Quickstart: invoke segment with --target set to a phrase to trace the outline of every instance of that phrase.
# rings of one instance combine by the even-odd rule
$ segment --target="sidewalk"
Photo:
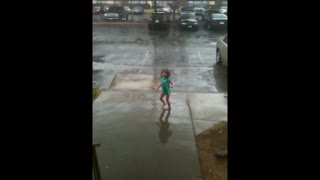
[[[198,134],[209,128],[214,124],[220,121],[226,121],[227,111],[226,99],[223,94],[174,93],[173,92],[171,97],[172,107],[170,114],[166,111],[162,114],[160,101],[158,100],[159,92],[154,92],[150,90],[126,90],[121,88],[104,91],[93,104],[93,141],[101,144],[97,151],[102,177],[102,179],[115,179],[119,180],[136,179],[169,180],[200,180],[200,165],[195,143],[195,134]]]
[[[166,110],[162,115],[161,105],[158,100],[159,92],[154,92],[150,90],[118,90],[107,90],[97,98],[93,105],[93,141],[102,145],[97,150],[98,159],[103,180],[110,179],[125,180],[129,179],[154,180],[200,180],[200,166],[194,138],[194,132],[188,105],[186,100],[188,94],[172,93],[172,109],[170,115]]]

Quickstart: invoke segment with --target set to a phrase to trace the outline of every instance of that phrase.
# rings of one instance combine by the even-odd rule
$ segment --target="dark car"
[[[170,19],[168,13],[164,12],[162,12],[156,11],[158,12],[153,12],[151,15],[148,19],[148,28],[150,29],[156,27],[164,27],[165,29],[169,29],[170,25]]]
[[[97,6],[93,7],[93,14],[99,14],[101,7],[100,6]]]
[[[227,28],[228,20],[227,16],[225,14],[221,14],[213,13],[214,14],[210,14],[212,15],[208,17],[207,16],[204,23],[207,28],[210,29],[217,28],[215,27]]]
[[[94,6],[93,9],[93,14],[102,14],[108,10],[109,6],[101,5],[103,6]]]
[[[128,14],[124,7],[120,6],[121,7],[109,7],[109,8],[104,14],[104,19],[107,20],[126,20],[127,22],[128,18]]]
[[[198,22],[195,14],[193,13],[188,13],[186,14],[182,14],[180,18],[179,19],[179,28],[182,29],[193,29],[198,30]]]
[[[204,13],[205,9],[200,7],[196,7],[195,10],[195,14],[198,16],[202,16]]]
[[[135,6],[133,9],[133,14],[137,14],[141,15],[144,14],[144,8],[140,6]]]

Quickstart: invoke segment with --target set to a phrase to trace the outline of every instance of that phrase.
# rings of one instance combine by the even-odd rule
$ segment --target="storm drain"
[[[141,74],[116,74],[115,77],[110,86],[111,89],[121,89],[140,90],[149,90],[153,89],[155,85],[153,75]]]

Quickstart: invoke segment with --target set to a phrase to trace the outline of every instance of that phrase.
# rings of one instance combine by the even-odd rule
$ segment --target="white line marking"
[[[144,66],[146,62],[147,58],[149,54],[149,51],[147,51],[145,56],[144,59],[142,66]],[[142,70],[142,67],[139,71],[140,74]]]
[[[210,82],[212,86],[212,90],[215,92],[218,92],[213,82],[212,83],[212,79],[211,79],[208,71],[206,71]],[[204,63],[202,62],[204,62],[200,54],[200,52],[198,52],[198,55],[201,61],[201,63],[204,67]]]

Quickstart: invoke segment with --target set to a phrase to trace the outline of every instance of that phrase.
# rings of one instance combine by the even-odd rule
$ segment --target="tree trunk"
[[[173,12],[173,21],[175,21],[175,16],[176,14],[175,13],[176,9],[174,7]]]

